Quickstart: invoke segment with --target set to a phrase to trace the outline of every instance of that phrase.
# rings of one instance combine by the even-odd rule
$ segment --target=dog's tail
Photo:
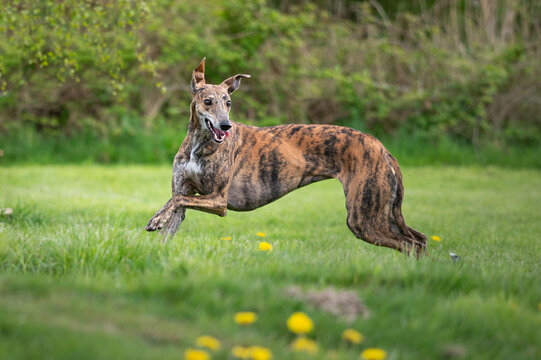
[[[181,209],[176,211],[175,211],[171,217],[166,223],[162,229],[163,239],[162,237],[162,242],[165,243],[174,237],[180,225],[185,217],[185,209]]]

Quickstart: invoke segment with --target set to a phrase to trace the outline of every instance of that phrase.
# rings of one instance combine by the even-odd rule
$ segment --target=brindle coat
[[[420,255],[426,248],[426,236],[405,224],[401,210],[403,195],[402,175],[397,161],[376,138],[350,128],[330,125],[288,125],[260,128],[229,121],[228,115],[230,108],[230,94],[240,86],[240,79],[249,75],[239,74],[227,79],[219,85],[206,84],[204,78],[204,58],[193,72],[191,114],[187,136],[175,157],[173,166],[172,197],[150,220],[146,228],[147,232],[165,228],[166,232],[165,239],[174,235],[185,216],[185,209],[194,209],[225,216],[228,209],[239,211],[249,211],[265,205],[300,187],[325,179],[336,178],[342,183],[346,197],[347,225],[356,237],[373,244],[408,252],[413,249]]]

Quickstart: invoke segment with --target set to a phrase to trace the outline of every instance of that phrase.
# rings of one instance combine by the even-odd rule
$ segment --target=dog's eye
[[[231,106],[231,101],[229,100],[227,101],[226,102],[226,106],[229,107]]]
[[[205,105],[211,105],[212,104],[212,100],[208,99],[205,99],[204,102]]]

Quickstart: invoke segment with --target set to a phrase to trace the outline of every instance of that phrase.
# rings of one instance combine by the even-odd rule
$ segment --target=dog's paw
[[[165,225],[168,217],[163,214],[157,214],[151,218],[145,228],[146,231],[153,231],[162,229]]]
[[[153,231],[162,229],[172,216],[174,210],[171,199],[160,209],[154,215],[149,221],[145,228],[146,231]]]

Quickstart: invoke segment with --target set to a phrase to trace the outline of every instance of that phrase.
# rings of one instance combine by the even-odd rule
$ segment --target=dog
[[[326,179],[337,178],[343,185],[346,201],[348,227],[356,237],[375,245],[387,247],[410,254],[413,250],[418,256],[426,250],[426,236],[406,225],[401,210],[404,191],[401,172],[397,161],[376,138],[351,128],[332,125],[312,125],[294,124],[260,128],[231,121],[229,117],[231,106],[231,94],[239,88],[242,78],[251,78],[246,74],[238,74],[228,78],[218,85],[205,84],[205,57],[193,71],[191,84],[192,100],[190,107],[191,112],[187,135],[175,157],[173,165],[172,197],[150,220],[145,229],[149,231],[165,230],[164,242],[173,236],[184,219],[186,209],[194,209],[225,217],[228,208],[235,211],[249,211],[270,203],[298,188]]]

